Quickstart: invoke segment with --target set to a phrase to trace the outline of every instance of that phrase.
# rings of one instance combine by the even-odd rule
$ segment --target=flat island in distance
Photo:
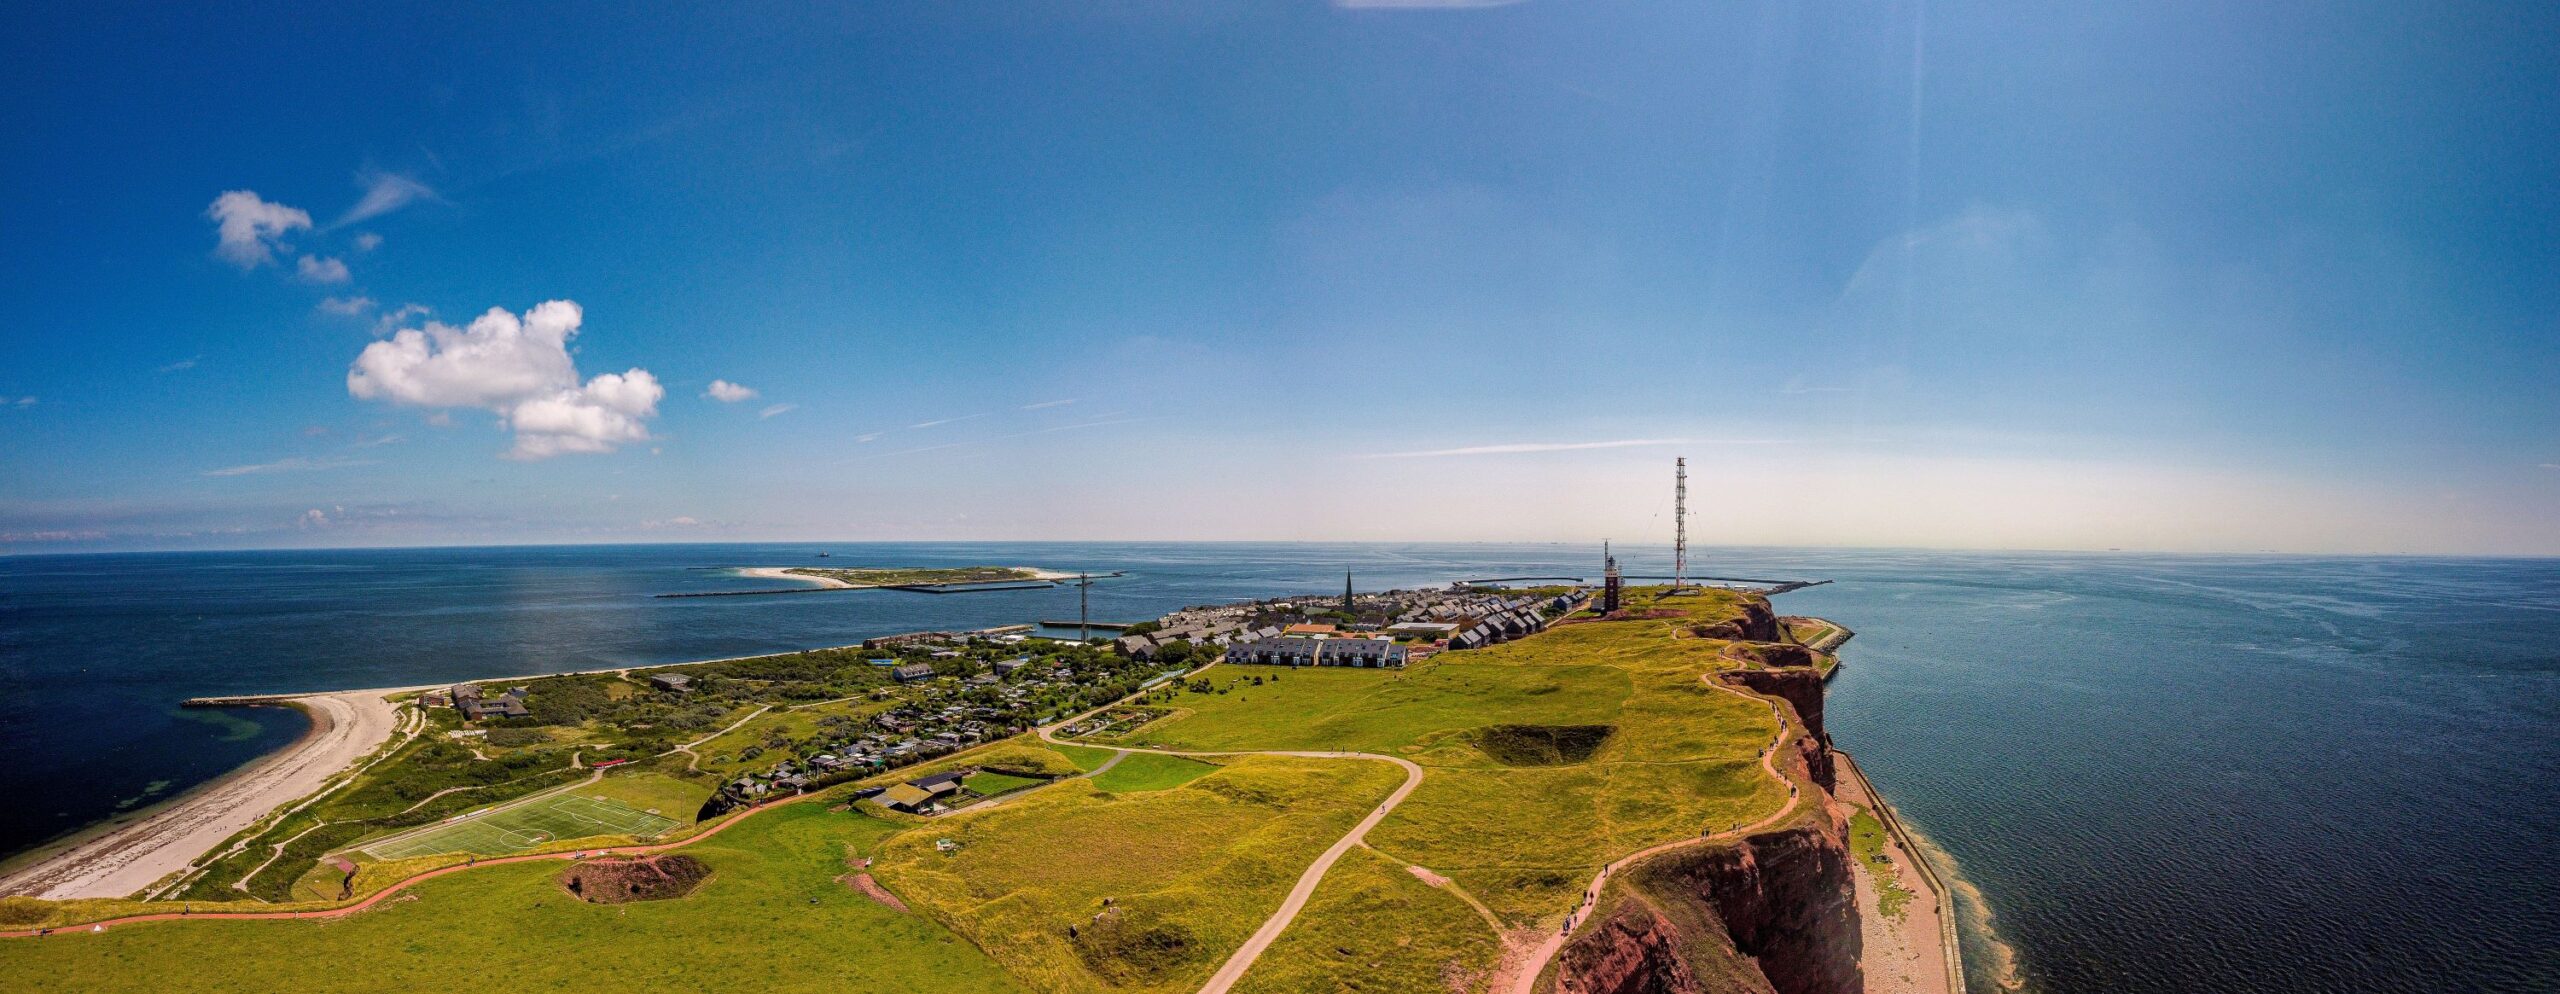
[[[1821,699],[1847,628],[1775,612],[1766,590],[1621,586],[1613,570],[1605,586],[1447,586],[1188,607],[1093,642],[1035,637],[1019,627],[882,636],[854,646],[693,663],[355,693],[385,714],[359,759],[306,794],[253,811],[233,835],[128,891],[78,887],[0,900],[0,991],[404,991],[463,970],[569,990],[695,989],[750,975],[765,989],[1263,994],[1347,989],[1522,994],[1648,989],[1639,978],[1685,978],[1677,989],[1832,993],[1959,989],[1945,893],[1886,806],[1823,732]]]
[[[808,582],[835,589],[991,584],[1025,582],[1050,582],[1075,579],[1078,573],[1021,566],[972,566],[940,568],[883,567],[752,567],[739,569],[739,575],[757,578]]]

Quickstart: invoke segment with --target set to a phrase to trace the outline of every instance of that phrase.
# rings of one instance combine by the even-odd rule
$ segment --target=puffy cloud
[[[758,392],[751,388],[724,380],[716,379],[710,383],[703,396],[726,403],[735,403],[758,397]]]
[[[319,310],[334,315],[352,317],[367,313],[377,306],[377,302],[368,297],[357,295],[346,297],[328,297],[319,302],[317,306]]]
[[[339,259],[332,257],[317,257],[305,254],[301,257],[298,264],[298,274],[304,281],[319,284],[331,284],[348,282],[351,277],[348,267]]]
[[[284,234],[312,227],[310,215],[302,210],[266,201],[252,190],[233,190],[221,194],[207,209],[206,216],[217,223],[217,242],[216,255],[247,270],[271,262]]]
[[[495,412],[517,437],[509,458],[535,460],[566,453],[600,453],[650,438],[646,425],[666,391],[644,368],[601,374],[582,383],[566,345],[579,331],[583,313],[575,302],[559,300],[542,303],[521,316],[495,307],[461,329],[431,320],[422,328],[400,330],[389,339],[370,344],[359,354],[348,375],[348,390],[356,398],[431,408],[479,408]]]
[[[332,227],[342,226],[390,213],[421,199],[432,200],[437,198],[435,191],[413,178],[395,173],[369,171],[359,175],[358,181],[366,190],[360,201],[333,223]]]
[[[411,302],[377,316],[372,333],[378,336],[388,335],[412,318],[424,317],[432,313],[431,309],[423,305]]]

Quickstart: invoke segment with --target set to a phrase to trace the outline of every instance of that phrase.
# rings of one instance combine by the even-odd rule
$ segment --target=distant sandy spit
[[[0,895],[59,899],[128,897],[179,870],[276,809],[311,794],[390,738],[398,722],[398,709],[378,690],[308,695],[291,698],[311,717],[312,729],[295,744],[225,776],[132,823],[73,844],[10,872],[0,883]]]
[[[788,572],[803,567],[753,567],[738,569],[738,575],[751,578],[809,583],[828,588],[850,589],[864,586],[829,577]]]

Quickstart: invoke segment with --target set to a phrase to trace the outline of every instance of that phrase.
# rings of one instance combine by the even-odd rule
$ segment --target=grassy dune
[[[1194,989],[1270,914],[1303,868],[1401,781],[1402,773],[1385,763],[1250,757],[1177,788],[1116,795],[1097,790],[1089,780],[1064,782],[982,815],[958,814],[887,842],[873,873],[915,908],[947,922],[1034,989],[1057,992],[1174,992]],[[937,851],[941,838],[958,843],[956,852]]]

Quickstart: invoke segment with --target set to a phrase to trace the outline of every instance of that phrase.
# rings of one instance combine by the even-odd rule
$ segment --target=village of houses
[[[888,678],[867,695],[886,704],[862,721],[834,717],[821,722],[824,733],[765,766],[722,782],[698,817],[906,767],[1007,737],[1161,687],[1211,662],[1252,666],[1397,668],[1437,652],[1473,649],[1533,634],[1574,609],[1580,594],[1566,589],[1519,592],[1461,586],[1355,594],[1342,593],[1179,609],[1151,623],[1110,627],[1126,634],[1092,644],[1032,637],[1027,625],[971,632],[921,632],[868,639],[858,649],[864,661]],[[971,789],[973,769],[963,768],[858,792],[855,798],[915,816],[945,813],[992,796]],[[471,723],[540,721],[539,682],[493,694],[476,684],[461,684],[429,697]],[[646,679],[656,698],[674,702],[723,682],[714,663],[652,669]],[[1106,710],[1058,730],[1068,737],[1126,734],[1144,717]],[[1001,777],[1008,790],[1037,785],[1020,777]]]

